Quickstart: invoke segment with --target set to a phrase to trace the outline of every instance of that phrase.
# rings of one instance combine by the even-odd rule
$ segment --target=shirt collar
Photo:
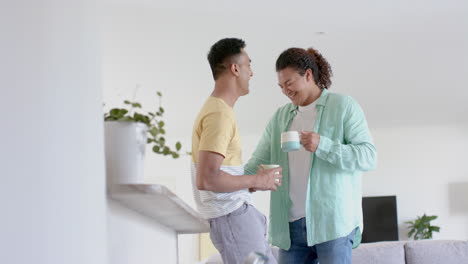
[[[328,89],[323,88],[320,96],[317,101],[317,107],[318,105],[322,106],[326,106],[325,105],[328,95]],[[292,104],[292,110],[291,108],[290,113],[297,113],[299,107]]]

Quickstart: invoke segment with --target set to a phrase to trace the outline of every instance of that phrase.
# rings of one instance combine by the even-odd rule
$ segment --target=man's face
[[[309,82],[311,81],[311,73],[309,69],[302,77],[295,69],[289,67],[284,69],[277,72],[278,79],[278,83],[282,91],[291,101],[294,105],[305,106],[306,104],[307,98],[311,96],[311,86]]]
[[[239,83],[240,93],[241,95],[245,95],[249,93],[249,81],[252,76],[253,76],[253,72],[251,68],[251,62],[250,58],[247,53],[243,49],[242,51],[238,58],[237,59],[237,63],[236,63],[239,67]]]

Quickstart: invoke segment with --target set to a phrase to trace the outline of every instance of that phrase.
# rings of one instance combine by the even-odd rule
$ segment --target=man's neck
[[[214,90],[211,94],[211,96],[219,98],[226,102],[227,104],[233,108],[239,96],[236,92],[236,88],[233,83],[220,81],[216,81]]]

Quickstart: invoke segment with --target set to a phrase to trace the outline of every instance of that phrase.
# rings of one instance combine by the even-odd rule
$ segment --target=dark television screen
[[[379,197],[362,197],[362,204],[363,210],[364,230],[362,236],[362,243],[384,241],[398,241],[398,230],[397,211],[396,196],[381,196]]]

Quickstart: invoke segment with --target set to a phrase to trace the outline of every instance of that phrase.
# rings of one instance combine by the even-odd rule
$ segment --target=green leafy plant
[[[165,155],[170,155],[175,159],[180,157],[180,151],[182,147],[181,143],[177,142],[174,147],[174,149],[166,145],[166,140],[164,136],[166,132],[164,128],[165,124],[163,120],[164,109],[161,104],[162,93],[158,91],[157,94],[159,98],[159,106],[155,112],[142,110],[142,105],[138,102],[126,100],[123,102],[130,109],[122,108],[114,108],[109,110],[109,112],[104,114],[104,120],[108,121],[139,122],[147,125],[148,129],[147,139],[147,143],[151,145],[154,153]]]
[[[411,238],[414,234],[414,240],[425,239],[431,239],[432,237],[432,232],[438,232],[440,231],[440,227],[436,226],[431,226],[430,221],[434,220],[438,217],[436,216],[426,216],[425,214],[421,217],[417,217],[417,219],[413,221],[408,221],[404,223],[409,224],[408,229],[409,227],[408,237]]]

